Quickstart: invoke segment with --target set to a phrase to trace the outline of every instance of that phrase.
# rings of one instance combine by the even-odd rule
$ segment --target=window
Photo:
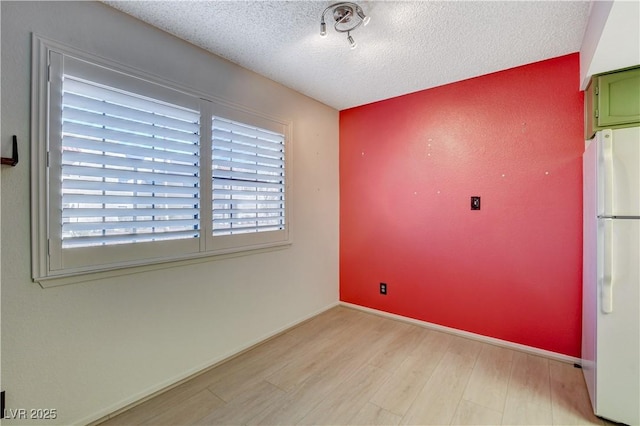
[[[288,123],[225,104],[208,96],[173,86],[137,72],[92,59],[37,38],[35,44],[40,61],[34,64],[34,146],[33,191],[34,279],[43,282],[47,279],[271,247],[289,243],[287,165]]]

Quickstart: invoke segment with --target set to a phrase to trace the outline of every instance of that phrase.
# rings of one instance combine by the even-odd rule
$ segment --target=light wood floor
[[[318,424],[389,425],[407,424],[434,425],[565,425],[604,424],[602,420],[593,416],[581,371],[572,365],[495,346],[343,307],[336,307],[249,351],[105,422],[103,426],[117,425],[258,424],[314,425]]]

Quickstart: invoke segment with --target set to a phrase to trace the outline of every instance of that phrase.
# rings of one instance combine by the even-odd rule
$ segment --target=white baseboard
[[[431,329],[471,339],[490,344],[520,351],[521,352],[544,357],[563,362],[581,365],[582,359],[550,351],[529,346],[482,335],[432,323],[374,309],[341,301],[340,305],[373,314],[398,320]]]

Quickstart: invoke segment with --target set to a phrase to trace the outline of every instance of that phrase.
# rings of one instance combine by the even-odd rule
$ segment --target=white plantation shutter
[[[77,78],[64,74],[62,86],[62,154],[61,158],[62,198],[62,248],[69,248],[191,238],[199,237],[200,172],[199,167],[199,112]]]
[[[79,52],[34,36],[31,188],[32,192],[32,277],[44,287],[83,280],[85,274],[125,274],[127,268],[155,269],[154,264],[189,261],[216,255],[267,249],[291,244],[288,187],[285,183],[290,130],[287,122],[214,100],[210,96],[152,75]]]
[[[213,236],[219,236],[281,230],[285,229],[285,138],[282,134],[214,116],[212,120],[212,158],[213,180],[212,200],[213,216]]]

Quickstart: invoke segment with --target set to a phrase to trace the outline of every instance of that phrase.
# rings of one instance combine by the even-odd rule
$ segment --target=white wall
[[[1,252],[2,314],[2,384],[7,393],[7,408],[56,408],[59,416],[55,424],[87,423],[192,373],[338,302],[338,112],[324,105],[153,28],[98,2],[1,2],[2,103],[0,141],[5,152],[13,134],[18,135],[22,160],[16,168],[2,171]],[[30,56],[31,32],[139,69],[250,108],[293,121],[293,245],[289,249],[46,289],[30,280],[29,178]]]
[[[592,75],[624,68],[640,64],[640,27],[638,23],[640,19],[640,0],[592,1],[590,16],[583,40],[580,52],[580,81],[582,91],[586,88]]]

